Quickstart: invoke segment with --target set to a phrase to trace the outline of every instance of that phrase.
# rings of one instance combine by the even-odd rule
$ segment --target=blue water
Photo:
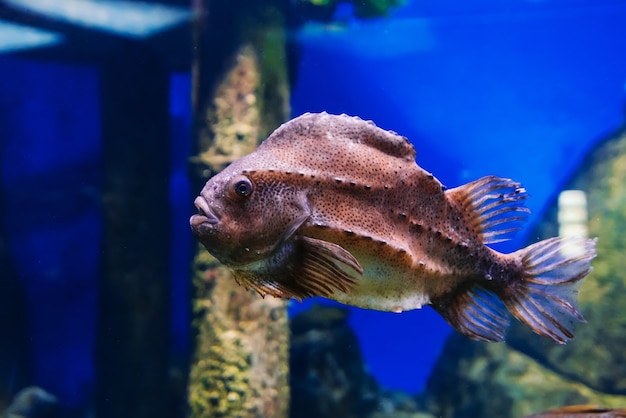
[[[292,35],[302,48],[292,99],[293,116],[312,110],[358,115],[409,137],[418,151],[417,162],[451,187],[491,173],[522,181],[532,196],[528,203],[535,222],[592,145],[623,122],[626,73],[626,7],[622,1],[575,0],[561,1],[413,1],[392,13],[391,19],[360,22],[353,20],[348,7],[337,11],[343,23],[334,28],[310,25]],[[82,404],[93,390],[97,284],[100,236],[99,183],[100,135],[98,73],[93,67],[41,62],[0,56],[0,178],[2,210],[12,256],[24,287],[29,308],[29,331],[34,382],[60,397],[67,405]],[[353,309],[350,321],[358,335],[368,367],[383,386],[416,392],[422,388],[450,329],[430,308],[400,315]],[[172,74],[172,148],[171,203],[175,219],[170,227],[175,241],[172,268],[172,351],[181,356],[187,348],[187,306],[189,237],[188,220],[191,197],[198,191],[190,190],[186,177],[190,114],[188,74]],[[505,251],[517,249],[528,236],[523,234],[498,248]],[[311,305],[292,303],[291,314]]]
[[[100,245],[100,128],[98,98],[98,75],[94,68],[28,61],[0,57],[0,158],[0,176],[3,231],[7,233],[8,247],[24,288],[28,311],[28,333],[34,383],[53,393],[69,405],[81,404],[92,391],[94,383],[94,353]]]
[[[294,116],[310,110],[357,115],[409,137],[417,151],[417,162],[451,188],[491,173],[523,182],[531,196],[526,205],[533,211],[530,222],[536,221],[593,144],[623,123],[626,74],[626,28],[626,5],[622,2],[579,1],[507,2],[485,0],[479,2],[413,1],[393,14],[391,19],[363,23],[349,19],[349,12],[339,11],[346,23],[342,28],[325,31],[308,28],[299,37],[303,48],[292,103]],[[358,335],[370,369],[384,386],[414,391],[422,389],[450,328],[431,309],[397,315],[354,309],[350,320]],[[528,237],[528,228],[514,240],[495,247],[506,252],[519,248]]]

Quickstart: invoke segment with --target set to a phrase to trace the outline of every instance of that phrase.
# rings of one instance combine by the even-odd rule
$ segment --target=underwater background
[[[245,416],[342,417],[519,417],[553,407],[587,403],[626,408],[626,324],[623,228],[626,224],[626,136],[624,132],[626,74],[626,1],[608,0],[421,0],[164,1],[6,0],[0,4],[0,403],[7,416],[119,417]],[[577,338],[561,347],[513,325],[505,344],[474,343],[457,334],[430,308],[396,314],[349,308],[321,299],[266,305],[254,316],[243,308],[235,321],[212,313],[217,302],[212,283],[232,281],[199,254],[188,225],[194,199],[205,180],[288,119],[309,111],[356,115],[408,137],[417,150],[417,163],[450,188],[490,174],[516,179],[529,191],[530,223],[510,241],[492,246],[504,253],[559,233],[558,196],[565,188],[585,192],[585,231],[599,240],[595,269],[581,289],[581,308],[589,323],[577,325]],[[234,337],[236,350],[249,351],[247,361],[233,360],[221,337],[229,323],[267,322],[247,329],[272,338],[271,342]],[[228,303],[253,304],[260,296],[249,295]],[[269,365],[260,377],[255,361]]]

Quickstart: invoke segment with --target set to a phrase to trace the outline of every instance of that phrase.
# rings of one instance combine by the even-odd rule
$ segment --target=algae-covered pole
[[[224,168],[227,164],[253,151],[260,140],[288,117],[288,85],[285,52],[285,10],[287,1],[263,2],[256,0],[215,1],[195,0],[194,5],[198,18],[194,31],[193,98],[196,148],[192,160],[195,191],[199,191],[207,178]],[[193,328],[195,340],[188,390],[191,417],[287,417],[289,401],[288,376],[288,331],[285,301],[269,297],[265,299],[237,285],[226,269],[198,245],[193,263],[194,315]]]
[[[104,171],[103,198],[103,245],[97,354],[97,417],[102,418],[124,417],[145,418],[167,417],[169,341],[169,212],[168,189],[169,161],[168,98],[169,75],[159,59],[137,45],[131,44],[116,57],[101,68],[101,110]]]

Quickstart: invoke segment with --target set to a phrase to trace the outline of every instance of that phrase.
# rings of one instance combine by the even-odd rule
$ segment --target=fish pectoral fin
[[[348,267],[361,275],[363,274],[363,268],[353,255],[339,245],[318,239],[303,236],[299,238],[305,251],[309,252],[310,256],[320,257],[321,260],[333,263],[339,263]]]
[[[494,293],[482,288],[475,286],[459,290],[436,299],[431,302],[434,309],[454,328],[462,334],[472,339],[489,342],[504,341],[505,331],[509,324],[508,314],[504,305]]]
[[[466,221],[472,228],[481,235],[484,244],[490,244],[505,241],[511,238],[511,233],[520,229],[519,223],[525,220],[530,211],[522,203],[528,196],[525,189],[518,183],[511,180],[494,176],[487,176],[472,182],[449,190],[445,192],[461,206],[465,215]]]
[[[296,240],[297,249],[288,268],[288,274],[278,276],[276,280],[280,287],[287,289],[290,297],[300,300],[307,297],[319,296],[328,297],[337,291],[347,293],[356,285],[358,278],[355,273],[359,276],[363,274],[363,269],[357,260],[347,250],[336,244],[317,239],[297,235]]]
[[[315,296],[328,297],[337,291],[347,293],[355,286],[363,269],[357,260],[346,250],[338,245],[317,239],[301,236],[296,236],[287,242],[265,263],[253,269],[240,269],[234,271],[235,279],[243,286],[254,289],[263,296],[269,294],[276,297],[302,299]]]

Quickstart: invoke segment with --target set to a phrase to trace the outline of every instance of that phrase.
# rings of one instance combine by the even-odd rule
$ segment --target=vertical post
[[[27,310],[25,295],[20,282],[18,273],[13,266],[4,227],[0,225],[0,304],[3,313],[0,317],[0,327],[3,337],[0,341],[0,411],[4,410],[15,393],[26,385],[30,379],[29,358]],[[0,196],[0,222],[5,220],[4,212],[2,206],[4,196]],[[3,150],[0,145],[0,157]]]
[[[247,0],[220,1],[196,0],[194,4],[199,19],[195,27],[193,96],[196,150],[193,159],[196,192],[207,179],[229,163],[253,151],[259,141],[288,117],[288,87],[284,11],[288,2]],[[287,417],[289,401],[288,378],[288,330],[285,301],[269,297],[265,299],[237,285],[226,269],[199,245],[193,261],[194,317],[193,327],[196,337],[189,382],[189,400],[192,417]]]
[[[167,417],[169,342],[169,205],[168,198],[169,150],[168,108],[169,92],[169,75],[160,61],[138,45],[129,43],[126,50],[101,67],[101,107],[103,138],[103,239],[102,272],[100,286],[100,312],[97,348],[97,417],[102,418],[132,417],[139,418]]]

